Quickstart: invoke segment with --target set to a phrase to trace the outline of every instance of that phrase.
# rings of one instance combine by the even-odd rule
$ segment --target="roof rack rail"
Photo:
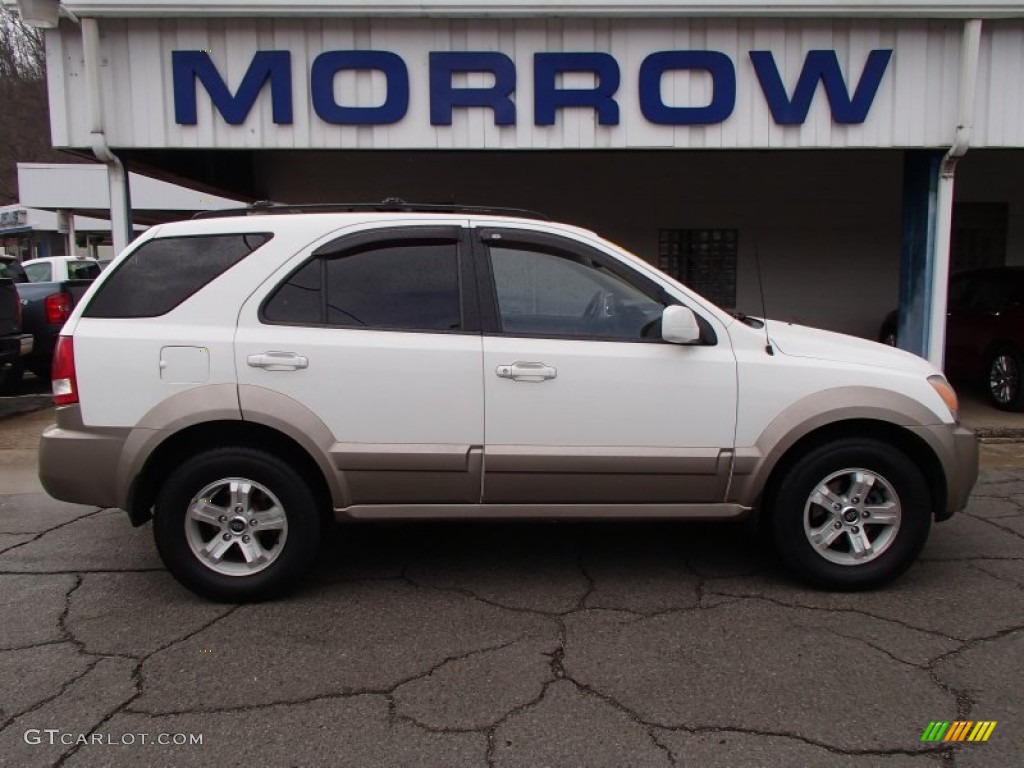
[[[542,220],[550,220],[546,215],[525,209],[452,204],[410,203],[400,198],[388,198],[379,203],[329,203],[295,204],[276,203],[266,200],[254,202],[245,207],[202,211],[193,214],[192,219],[207,219],[233,216],[300,213],[390,212],[413,213],[445,213],[510,216]]]

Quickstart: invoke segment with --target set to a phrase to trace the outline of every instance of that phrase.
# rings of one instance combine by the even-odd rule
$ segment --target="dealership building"
[[[723,306],[873,338],[887,312],[900,306],[900,344],[937,360],[941,354],[949,271],[1024,262],[1024,2],[905,0],[728,0],[564,1],[556,4],[519,0],[312,0],[290,3],[262,0],[18,0],[25,20],[45,28],[53,145],[91,155],[107,165],[115,240],[131,232],[129,168],[240,199],[296,203],[401,200],[526,208],[598,231],[693,286]]]

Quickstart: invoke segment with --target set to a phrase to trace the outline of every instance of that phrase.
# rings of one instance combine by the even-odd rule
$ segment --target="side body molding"
[[[858,420],[881,422],[906,429],[923,440],[936,454],[943,466],[950,468],[941,446],[930,438],[932,426],[948,431],[937,415],[915,400],[896,392],[870,387],[840,387],[815,393],[795,403],[778,415],[764,430],[752,446],[737,447],[728,496],[730,502],[753,506],[761,495],[776,465],[797,442],[817,429],[840,422]]]

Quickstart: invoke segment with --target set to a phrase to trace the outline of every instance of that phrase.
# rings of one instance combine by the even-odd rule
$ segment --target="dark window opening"
[[[396,243],[378,244],[354,250],[315,258],[296,272],[277,289],[264,306],[263,317],[267,322],[397,330],[416,330],[439,331],[460,330],[463,326],[460,297],[458,252],[456,243],[404,240]]]
[[[738,229],[662,229],[659,234],[659,269],[683,283],[718,306],[728,310],[735,309],[738,253]]]
[[[160,316],[169,312],[271,239],[272,235],[253,233],[199,236],[156,238],[145,242],[120,263],[103,283],[84,311],[84,317],[103,318],[135,318]]]

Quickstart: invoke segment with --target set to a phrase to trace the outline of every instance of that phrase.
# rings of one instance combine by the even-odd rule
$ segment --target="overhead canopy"
[[[110,205],[106,166],[97,164],[18,163],[20,203],[25,207],[52,211],[61,210],[107,218]],[[198,211],[237,207],[245,203],[133,173],[130,178],[133,211],[137,222],[152,223],[180,218]]]

